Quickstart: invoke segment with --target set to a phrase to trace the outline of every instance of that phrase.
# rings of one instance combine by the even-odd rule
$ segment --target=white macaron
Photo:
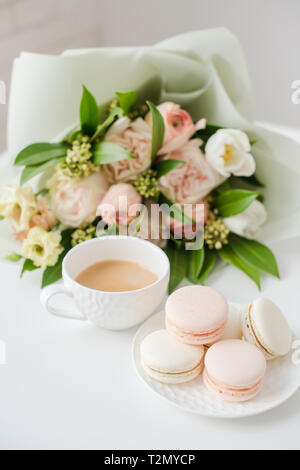
[[[165,330],[158,330],[145,337],[141,345],[141,354],[142,364],[145,371],[150,377],[161,382],[171,384],[177,384],[186,382],[194,379],[202,372],[204,363],[204,346],[193,346],[179,342]]]
[[[292,337],[291,331],[286,319],[279,308],[270,300],[265,298],[261,298],[244,307],[246,308],[242,317],[242,329],[245,340],[257,346],[264,354],[267,360],[272,360],[278,357],[287,355],[291,349]]]
[[[229,339],[241,339],[243,335],[242,328],[242,324],[241,320],[242,316],[242,308],[238,308],[238,307],[234,305],[229,303],[228,321],[227,322],[224,334],[222,340]]]

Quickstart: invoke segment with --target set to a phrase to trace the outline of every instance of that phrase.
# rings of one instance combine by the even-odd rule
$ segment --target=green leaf
[[[91,139],[91,141],[93,141],[97,138],[103,135],[106,131],[113,123],[116,119],[116,118],[122,114],[122,109],[117,107],[112,110],[107,118],[97,129],[95,133]]]
[[[59,163],[65,160],[65,156],[61,158],[57,158],[52,160],[50,160],[40,165],[30,166],[25,167],[23,171],[21,176],[20,183],[22,185],[24,184],[34,177],[43,172],[55,166]]]
[[[217,187],[213,190],[217,193],[222,193],[227,191],[231,189],[231,186],[229,180],[226,180],[226,181],[222,183]]]
[[[260,270],[270,274],[278,278],[280,278],[278,267],[275,256],[270,249],[266,246],[257,241],[253,240],[249,240],[245,238],[238,236],[232,233],[229,240],[230,242],[230,246],[239,258],[250,264],[254,267]]]
[[[26,259],[23,265],[22,272],[21,270],[21,275],[20,277],[22,278],[24,273],[27,271],[33,271],[39,269],[39,267],[35,266],[35,265],[32,260],[28,259]]]
[[[141,229],[142,224],[145,218],[146,212],[146,206],[140,213],[139,215],[135,220],[136,223],[134,232],[133,233],[131,236],[135,237],[136,235],[137,237]]]
[[[151,112],[152,118],[152,137],[151,156],[152,162],[156,157],[157,153],[162,146],[164,137],[165,127],[163,118],[161,114],[154,104],[149,101],[147,101],[147,103]]]
[[[0,215],[0,221],[4,220],[6,218],[4,216]]]
[[[182,282],[186,275],[187,271],[187,253],[184,249],[180,249],[176,247],[173,243],[169,241],[166,250],[165,250],[170,262],[170,273],[169,292],[170,295],[176,288]]]
[[[90,136],[94,135],[97,129],[99,122],[99,114],[100,116],[99,108],[95,99],[93,95],[89,92],[85,86],[83,86],[83,92],[80,107],[80,117],[81,127],[83,134],[86,134]]]
[[[199,281],[198,280],[204,262],[205,256],[205,250],[203,246],[201,249],[188,251],[188,267],[187,276],[190,281],[191,282],[195,284]]]
[[[266,186],[259,180],[255,174],[251,175],[253,176],[245,177],[239,177],[239,179],[243,180],[243,181],[252,186],[256,187],[260,187],[262,188]]]
[[[78,128],[76,129],[70,134],[68,138],[69,142],[73,142],[77,139],[78,135],[82,133],[81,128],[79,130]]]
[[[22,258],[22,256],[16,253],[12,253],[6,257],[6,260],[13,262],[17,262],[21,260]]]
[[[211,124],[207,124],[205,128],[203,129],[198,130],[196,134],[197,134],[197,136],[206,142],[211,136],[215,134],[218,130],[223,129],[223,127],[216,125]]]
[[[261,289],[260,280],[260,274],[258,270],[251,265],[246,262],[238,256],[236,254],[232,249],[232,248],[228,246],[221,248],[223,249],[218,252],[220,254],[221,258],[228,262],[230,264],[236,267],[242,271],[255,282],[259,289],[260,290]]]
[[[173,170],[178,167],[186,164],[186,162],[184,161],[173,159],[169,159],[171,160],[163,160],[159,162],[155,165],[153,167],[154,170],[157,171],[157,177],[158,179],[165,175]]]
[[[219,210],[220,216],[224,218],[236,215],[245,211],[251,204],[259,195],[261,193],[252,191],[234,189],[223,192],[216,197],[214,201],[215,207]]]
[[[48,195],[49,193],[49,189],[44,188],[42,189],[36,193],[36,196],[42,196],[44,197]]]
[[[71,243],[71,235],[74,231],[70,229],[62,231],[62,238],[61,245],[63,246],[64,250],[60,255],[57,262],[55,266],[50,266],[45,269],[43,274],[42,283],[42,288],[43,288],[56,282],[62,278],[62,266],[63,260],[67,253],[72,248]]]
[[[126,93],[117,92],[116,95],[118,96],[120,107],[122,110],[124,115],[126,115],[130,112],[132,108],[137,102],[138,96],[136,92],[134,91],[124,92]]]
[[[216,251],[208,249],[205,249],[204,261],[203,264],[202,269],[200,273],[199,280],[200,284],[204,285],[207,277],[210,275],[214,268],[217,260],[217,256]]]
[[[161,209],[165,212],[170,213],[170,216],[184,224],[194,225],[195,221],[183,212],[179,204],[174,203],[161,193],[159,197],[159,204],[161,205]]]
[[[110,142],[101,142],[96,144],[94,148],[94,161],[93,159],[95,165],[99,165],[108,164],[123,160],[129,159],[136,158],[135,156],[129,153],[117,144]]]
[[[14,164],[18,166],[29,166],[38,165],[48,161],[54,159],[66,156],[67,150],[67,146],[64,144],[38,143],[29,146],[22,150],[17,156],[15,160]]]

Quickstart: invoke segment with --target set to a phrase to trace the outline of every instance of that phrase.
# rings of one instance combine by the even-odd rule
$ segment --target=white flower
[[[265,208],[263,204],[259,201],[255,200],[243,213],[223,219],[225,224],[229,228],[231,232],[249,239],[253,239],[257,237],[258,232],[261,227],[265,222],[267,218],[267,213]]]
[[[57,263],[58,257],[63,250],[62,246],[60,245],[61,239],[61,235],[60,231],[48,232],[40,227],[34,227],[28,232],[28,236],[23,243],[21,250],[21,254],[26,258],[32,260],[36,267],[41,267],[44,269],[49,266],[53,266]]]
[[[232,129],[220,129],[213,135],[208,140],[205,148],[206,158],[210,165],[220,174],[225,178],[229,178],[231,174],[238,176],[250,176],[255,173],[256,164],[254,159],[250,152],[251,148],[248,136],[243,131]]]
[[[30,221],[32,217],[36,211],[36,199],[33,191],[31,187],[27,186],[22,188],[14,187],[9,187],[3,188],[10,192],[9,196],[4,198],[0,201],[0,215],[10,220],[14,230],[16,233],[28,230],[30,225]]]

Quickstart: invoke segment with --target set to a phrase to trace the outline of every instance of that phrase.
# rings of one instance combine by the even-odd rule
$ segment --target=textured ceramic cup
[[[170,267],[168,258],[162,249],[149,242],[135,237],[121,236],[106,236],[85,242],[73,248],[65,257],[63,263],[63,284],[53,285],[44,289],[41,294],[41,302],[48,312],[59,317],[81,320],[88,320],[100,327],[112,330],[120,330],[132,327],[142,322],[151,315],[163,300],[167,290],[169,279]],[[105,292],[84,287],[75,281],[78,274],[91,265],[106,260],[125,260],[138,263],[146,267],[158,276],[158,280],[152,284],[141,289],[125,292]],[[58,308],[52,304],[53,297],[59,294],[63,294],[73,299],[76,308],[74,312],[69,312],[62,308]]]

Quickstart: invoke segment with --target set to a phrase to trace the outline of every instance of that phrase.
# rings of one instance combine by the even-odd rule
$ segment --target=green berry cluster
[[[91,239],[96,238],[96,228],[94,225],[90,225],[84,228],[80,228],[74,231],[72,235],[72,239],[71,241],[72,247],[74,247],[79,244],[86,241]]]
[[[157,173],[154,169],[149,169],[138,176],[134,183],[133,183],[136,189],[139,193],[140,194],[146,198],[147,198],[151,197],[155,199],[159,196],[160,192],[158,185],[157,177]]]
[[[67,156],[64,162],[59,164],[59,168],[62,174],[70,178],[79,178],[87,176],[92,173],[97,171],[100,167],[95,166],[91,160],[93,155],[91,150],[92,146],[89,137],[78,134],[76,138],[72,143],[72,148],[67,151]]]
[[[134,120],[138,118],[139,117],[144,118],[149,111],[148,105],[145,102],[144,104],[140,104],[136,105],[133,109],[128,115],[128,116],[130,120]]]
[[[217,209],[214,209],[209,212],[209,216],[205,226],[204,234],[204,238],[205,242],[209,249],[221,250],[224,245],[228,245],[228,236],[230,231],[225,224],[222,218],[220,217]]]
[[[112,111],[119,106],[119,102],[118,98],[114,98],[116,99],[111,100],[107,106],[106,107],[105,112],[107,118],[111,112]]]
[[[145,103],[141,104],[138,104],[134,106],[132,110],[128,113],[128,118],[133,121],[139,117],[144,118],[149,111],[149,106]],[[118,98],[115,98],[107,105],[106,110],[106,114],[107,116],[116,108],[120,106],[120,104]]]

